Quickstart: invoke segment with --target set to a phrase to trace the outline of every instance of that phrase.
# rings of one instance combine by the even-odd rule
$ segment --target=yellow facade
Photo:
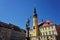
[[[51,27],[45,27],[40,29],[43,31],[40,31],[44,34],[43,35],[51,35],[53,30],[53,28]],[[48,34],[46,34],[46,33],[47,33]]]
[[[53,26],[55,26],[53,25],[53,26],[41,27],[40,30],[43,37],[42,37],[42,40],[56,40],[54,35],[57,35],[56,29],[55,30]],[[53,31],[55,31],[55,34],[54,33]],[[54,29],[54,30],[53,29]],[[54,35],[53,34],[54,34]]]
[[[38,36],[39,29],[38,28],[38,23],[37,18],[34,17],[33,20],[33,26],[36,28],[32,30],[35,30],[35,32],[34,34],[33,32],[34,36]]]

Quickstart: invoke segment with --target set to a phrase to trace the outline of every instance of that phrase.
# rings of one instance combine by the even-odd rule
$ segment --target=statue
[[[29,40],[30,40],[29,33],[30,26],[29,28],[30,24],[30,20],[28,19],[26,23],[26,39]]]

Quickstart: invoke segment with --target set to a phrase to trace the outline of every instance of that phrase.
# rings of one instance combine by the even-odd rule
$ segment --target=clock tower
[[[35,29],[35,34],[34,32],[35,36],[38,36],[39,32],[38,25],[38,20],[37,15],[36,8],[34,8],[33,20],[33,29]]]

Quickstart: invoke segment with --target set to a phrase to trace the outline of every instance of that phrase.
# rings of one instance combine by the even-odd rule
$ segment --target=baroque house
[[[46,21],[39,24],[39,29],[41,34],[40,37],[41,40],[60,40],[59,37],[60,39],[60,34],[58,33],[60,33],[59,29],[60,31],[60,26],[53,23],[49,20]]]

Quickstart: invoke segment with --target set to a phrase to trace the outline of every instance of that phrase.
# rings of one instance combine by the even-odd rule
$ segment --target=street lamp
[[[29,28],[30,24],[30,20],[28,19],[26,23],[26,39],[29,40],[30,40],[29,33],[30,26]]]

